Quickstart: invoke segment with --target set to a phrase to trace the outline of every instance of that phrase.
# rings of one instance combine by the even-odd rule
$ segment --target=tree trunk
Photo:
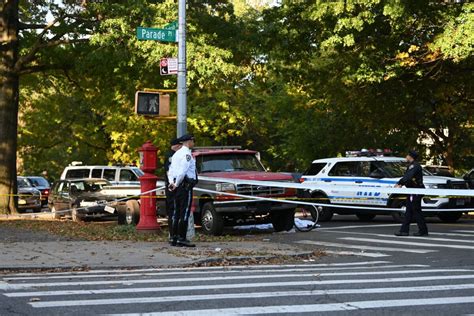
[[[0,214],[7,214],[16,213],[17,200],[14,195],[17,193],[16,174],[17,127],[19,96],[19,75],[15,68],[15,64],[18,58],[18,0],[2,0],[0,3],[0,34],[1,38],[0,47],[0,151]]]

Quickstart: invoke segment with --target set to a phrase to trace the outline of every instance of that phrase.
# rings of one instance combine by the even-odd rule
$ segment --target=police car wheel
[[[201,210],[201,225],[202,229],[205,234],[217,236],[222,235],[224,228],[224,221],[222,215],[216,211],[212,202],[209,202],[204,204]]]
[[[360,221],[371,221],[377,216],[374,214],[369,214],[360,213],[356,214],[356,215]]]
[[[334,214],[333,210],[328,206],[323,206],[319,205],[315,208],[317,208],[319,215],[319,221],[322,222],[326,222],[331,220]],[[315,203],[326,204],[330,204],[330,202],[328,198],[323,194],[317,193],[312,196],[312,199],[313,197]]]
[[[393,208],[399,208],[405,210],[406,208],[406,200],[400,197],[395,199],[390,203],[390,207]],[[392,215],[393,220],[399,223],[403,223],[405,219],[405,212],[393,212]]]
[[[462,212],[445,212],[443,213],[439,213],[438,216],[441,221],[448,223],[453,223],[459,220],[462,216]]]

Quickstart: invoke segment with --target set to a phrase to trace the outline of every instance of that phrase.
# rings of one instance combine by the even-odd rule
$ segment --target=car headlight
[[[438,189],[438,184],[425,184],[425,187],[429,189]]]
[[[223,192],[235,192],[236,190],[235,185],[230,183],[217,183],[216,186],[216,191]]]

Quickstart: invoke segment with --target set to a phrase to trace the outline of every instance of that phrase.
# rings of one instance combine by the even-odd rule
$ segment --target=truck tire
[[[139,223],[140,217],[140,208],[139,204],[137,200],[128,200],[126,203],[126,224],[129,225],[136,225]]]
[[[288,231],[289,231],[293,228],[294,224],[294,219],[295,209],[286,209],[288,210],[283,210],[275,211],[271,212],[270,217],[273,227],[275,232]]]
[[[126,217],[126,206],[122,205],[118,205],[117,208],[118,220],[117,218],[118,225],[125,225],[127,224]]]
[[[357,213],[356,215],[360,221],[369,222],[367,221],[372,221],[376,216],[375,214],[361,213]]]
[[[212,202],[207,202],[202,206],[201,211],[201,226],[204,233],[210,235],[218,236],[222,235],[224,228],[224,220],[221,214],[216,211]]]
[[[463,213],[461,212],[443,212],[438,214],[439,219],[444,222],[449,223],[453,223],[457,221],[462,217]]]

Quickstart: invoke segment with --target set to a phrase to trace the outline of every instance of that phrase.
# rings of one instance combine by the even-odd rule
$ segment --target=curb
[[[126,266],[120,265],[93,267],[85,265],[57,266],[35,267],[37,268],[27,267],[0,267],[0,275],[15,272],[21,273],[60,272],[91,271],[96,270],[113,269],[126,271],[131,269],[176,268],[196,268],[210,266],[217,266],[221,263],[223,267],[230,266],[233,264],[240,263],[247,261],[256,261],[282,259],[291,259],[306,258],[317,255],[313,252],[300,252],[295,254],[281,255],[257,256],[252,257],[250,256],[245,256],[222,258],[213,257],[204,259],[200,259],[189,263],[182,263],[170,266],[171,265],[130,265]]]

